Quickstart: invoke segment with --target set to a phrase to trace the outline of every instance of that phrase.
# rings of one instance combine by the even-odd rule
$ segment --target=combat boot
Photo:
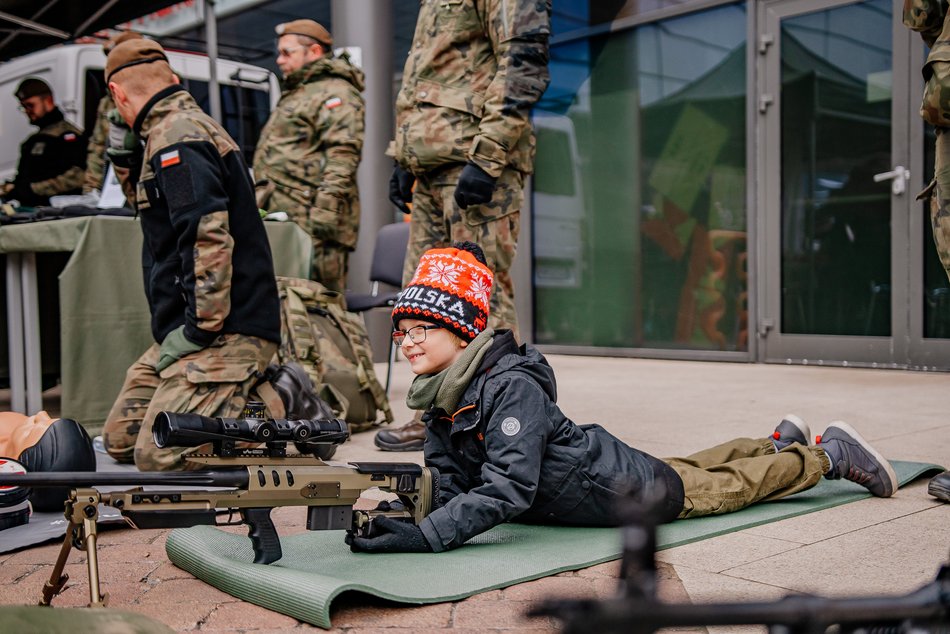
[[[279,366],[270,366],[267,372],[268,380],[280,397],[285,407],[285,417],[290,420],[334,419],[336,416],[329,405],[317,395],[312,382],[310,378],[302,367],[294,363],[290,363]],[[331,458],[335,453],[337,445],[331,444],[314,445],[314,454],[324,460]]]
[[[394,429],[385,429],[378,431],[374,439],[374,445],[385,451],[418,451],[423,449],[427,429],[422,421],[422,412],[416,411],[411,422]]]
[[[950,469],[934,477],[930,482],[928,486],[928,493],[931,495],[944,502],[950,502]]]

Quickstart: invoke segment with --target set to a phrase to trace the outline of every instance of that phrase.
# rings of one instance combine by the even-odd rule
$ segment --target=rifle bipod
[[[86,550],[90,600],[89,607],[105,607],[108,603],[108,595],[100,592],[97,552],[97,522],[99,514],[98,507],[102,495],[95,489],[88,488],[75,490],[75,495],[66,501],[64,515],[68,523],[65,538],[49,580],[44,585],[39,605],[50,606],[53,598],[64,590],[69,576],[63,572],[71,549]]]

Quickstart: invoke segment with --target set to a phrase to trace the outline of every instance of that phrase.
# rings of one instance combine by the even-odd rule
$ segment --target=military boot
[[[427,429],[422,421],[422,411],[417,411],[410,422],[400,427],[393,429],[385,429],[378,431],[374,439],[374,445],[385,451],[418,451],[423,449]]]
[[[946,502],[950,502],[950,469],[934,477],[930,482],[928,486],[928,493],[940,500]]]
[[[289,363],[279,366],[269,366],[267,375],[268,380],[280,397],[285,407],[285,415],[288,420],[336,419],[336,416],[328,404],[317,395],[312,382],[304,369],[297,364]],[[337,445],[333,444],[317,444],[312,446],[314,455],[324,460],[331,458],[335,453]]]

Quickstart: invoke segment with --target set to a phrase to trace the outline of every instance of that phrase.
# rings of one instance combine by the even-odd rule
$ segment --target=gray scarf
[[[449,414],[455,412],[458,403],[478,369],[484,355],[492,345],[494,330],[489,328],[480,333],[465,349],[459,359],[446,369],[436,374],[420,375],[413,380],[407,395],[407,405],[414,410],[425,410],[434,405]]]

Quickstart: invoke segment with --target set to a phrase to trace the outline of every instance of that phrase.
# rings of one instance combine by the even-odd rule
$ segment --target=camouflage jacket
[[[20,147],[20,156],[13,188],[5,198],[18,200],[21,205],[33,207],[49,205],[49,196],[80,193],[84,172],[86,143],[81,131],[66,119],[57,107],[35,122],[40,129],[28,138]]]
[[[947,0],[904,0],[903,7],[903,22],[905,26],[920,33],[928,47],[935,48],[935,43],[942,32],[947,11]],[[944,41],[939,48],[944,49],[943,53],[945,56],[950,48],[950,41]],[[942,62],[950,58],[941,58]]]
[[[255,203],[253,185],[239,147],[219,124],[200,109],[190,94],[182,87],[174,85],[160,91],[143,106],[132,128],[145,142],[144,158],[135,193],[135,205],[142,224],[144,284],[151,315],[152,336],[161,343],[169,332],[183,324],[187,340],[207,346],[219,335],[236,333],[280,343],[279,304],[271,253],[264,227]]]
[[[529,118],[531,108],[542,95],[549,81],[548,65],[551,1],[544,0],[423,0],[409,54],[405,64],[402,87],[396,98],[396,130],[392,153],[400,164],[417,174],[445,164],[472,161],[496,178],[508,164],[525,173],[532,172],[535,141]]]
[[[102,190],[107,161],[105,152],[107,145],[109,128],[108,113],[116,107],[111,95],[107,94],[100,99],[97,109],[95,125],[89,138],[86,161],[86,170],[83,185],[83,192],[87,193],[93,190]]]
[[[356,244],[360,214],[356,174],[360,162],[364,135],[364,102],[361,93],[364,87],[364,74],[345,57],[323,57],[288,75],[281,98],[262,131],[254,157],[254,173],[259,182],[266,178],[270,195],[258,198],[263,209],[288,211],[313,236],[354,249]]]
[[[903,11],[903,21],[906,26],[920,33],[925,43],[931,48],[922,70],[925,85],[920,110],[921,117],[932,125],[944,128],[950,127],[950,68],[950,22],[947,18],[947,7],[946,0],[904,0]]]

